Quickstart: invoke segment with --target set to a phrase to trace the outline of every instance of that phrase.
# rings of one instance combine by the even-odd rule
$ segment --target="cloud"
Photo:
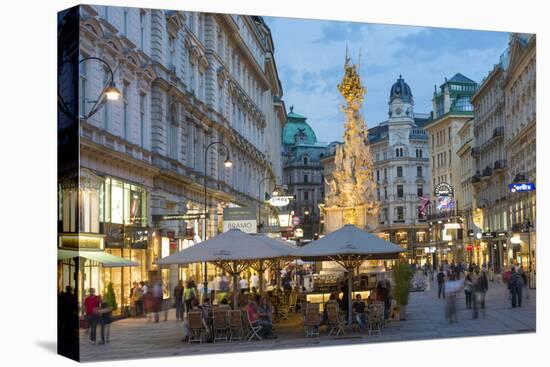
[[[275,55],[284,92],[283,98],[288,106],[294,105],[296,112],[305,115],[321,141],[341,140],[343,131],[343,116],[338,107],[343,101],[336,88],[342,77],[345,52],[347,47],[353,62],[359,62],[359,50],[361,54],[360,74],[367,91],[363,112],[367,125],[371,127],[387,118],[389,89],[401,73],[411,87],[415,101],[415,111],[430,113],[434,83],[439,86],[446,77],[450,77],[459,72],[478,82],[491,70],[506,46],[508,33],[362,23],[265,17],[266,21],[271,29],[275,45]]]

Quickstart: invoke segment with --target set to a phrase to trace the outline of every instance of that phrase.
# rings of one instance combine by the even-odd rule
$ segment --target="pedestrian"
[[[472,277],[470,273],[468,273],[464,281],[464,290],[465,294],[466,308],[471,310],[472,306],[472,302],[473,282]]]
[[[184,313],[183,298],[184,290],[183,281],[179,280],[177,284],[174,288],[173,294],[175,303],[176,315],[176,320],[179,321],[183,321],[184,317]]]
[[[522,289],[524,285],[523,279],[520,273],[515,271],[515,268],[512,268],[511,273],[511,277],[509,282],[509,286],[512,296],[512,307],[515,308],[516,306],[521,307],[522,295]]]
[[[190,312],[188,311],[191,310],[191,304],[192,300],[197,298],[197,292],[196,287],[194,281],[191,279],[187,281],[186,286],[184,290],[184,300],[186,308],[186,312]]]
[[[527,275],[524,271],[523,266],[520,266],[519,269],[519,273],[522,277],[523,281],[524,286],[528,286],[528,281]],[[529,288],[527,287],[525,290],[525,298],[526,300],[529,299]]]
[[[154,311],[153,309],[154,315],[154,322],[159,322],[159,312],[161,311],[162,307],[163,292],[162,285],[160,280],[157,280],[154,285],[152,290],[152,294],[154,301]]]
[[[463,285],[459,280],[454,281],[449,281],[445,288],[446,297],[445,312],[446,317],[449,323],[457,323],[456,300],[456,296],[459,291]]]
[[[101,302],[101,308],[97,311],[99,316],[101,342],[98,343],[100,344],[110,343],[110,325],[112,321],[112,309],[107,302]]]
[[[134,313],[135,317],[139,317],[142,316],[143,312],[143,302],[142,300],[143,296],[143,292],[138,283],[134,281],[131,295],[132,293],[131,299],[134,305]]]
[[[85,299],[84,303],[85,309],[85,317],[88,323],[90,331],[90,339],[92,344],[96,344],[96,339],[97,325],[99,318],[97,312],[101,305],[101,297],[95,294],[95,289],[90,287],[89,291],[89,295]]]
[[[442,295],[444,299],[445,297],[445,274],[442,267],[440,267],[439,271],[436,277],[437,277],[438,289],[438,298],[441,298]]]

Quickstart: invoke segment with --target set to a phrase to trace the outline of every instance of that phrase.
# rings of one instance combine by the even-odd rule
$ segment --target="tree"
[[[106,291],[104,298],[104,301],[113,309],[111,310],[115,310],[117,309],[117,305],[116,298],[114,291],[113,285],[110,281],[107,286]]]
[[[400,261],[393,269],[393,274],[395,283],[394,292],[394,297],[401,310],[400,315],[401,319],[406,319],[406,314],[405,310],[409,300],[409,295],[410,283],[413,276],[413,272],[410,266],[404,262]]]

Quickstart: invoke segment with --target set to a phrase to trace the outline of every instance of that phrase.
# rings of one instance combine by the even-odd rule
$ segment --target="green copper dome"
[[[299,114],[293,112],[293,106],[291,106],[290,111],[287,115],[287,120],[285,125],[283,129],[282,136],[283,144],[285,145],[308,144],[312,145],[316,143],[317,139],[315,134],[313,130],[306,121],[306,117]]]

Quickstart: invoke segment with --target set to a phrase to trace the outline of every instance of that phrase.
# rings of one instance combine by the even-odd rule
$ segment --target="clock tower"
[[[411,90],[409,86],[400,75],[396,82],[393,85],[390,93],[388,117],[388,124],[410,125],[414,125],[414,110],[413,112],[414,103]]]

